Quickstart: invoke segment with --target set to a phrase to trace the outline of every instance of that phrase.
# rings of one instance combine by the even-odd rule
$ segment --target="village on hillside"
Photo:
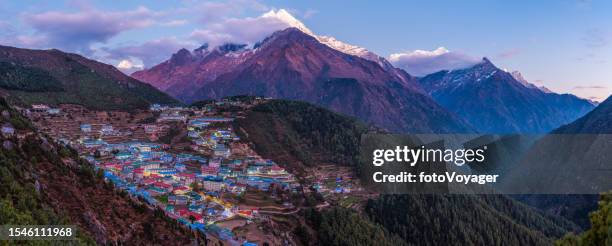
[[[61,105],[56,108],[38,103],[21,112],[33,121],[37,128],[57,141],[78,151],[79,155],[103,172],[104,178],[118,189],[127,192],[132,199],[137,199],[151,208],[162,210],[168,217],[176,220],[187,227],[223,241],[245,244],[283,239],[277,243],[286,244],[292,239],[287,235],[276,235],[273,240],[262,224],[271,223],[280,216],[294,214],[299,211],[301,205],[293,198],[298,194],[315,192],[326,198],[317,206],[321,208],[329,205],[330,198],[346,207],[359,207],[359,199],[350,195],[356,191],[363,191],[352,179],[350,169],[327,164],[309,171],[310,175],[301,179],[270,159],[263,158],[255,152],[250,144],[239,137],[234,124],[235,119],[245,117],[245,110],[267,101],[261,97],[246,101],[236,100],[212,101],[200,107],[173,107],[154,104],[147,110],[132,112],[106,111],[91,111],[77,105]]]

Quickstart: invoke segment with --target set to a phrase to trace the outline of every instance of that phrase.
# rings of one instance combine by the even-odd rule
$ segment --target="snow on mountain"
[[[300,21],[297,19],[287,11],[284,9],[280,9],[277,11],[272,10],[264,14],[262,17],[269,18],[275,18],[282,22],[283,22],[289,26],[287,27],[294,27],[298,29],[303,32],[312,36],[316,35],[309,29]]]
[[[515,71],[511,72],[512,77],[523,85],[528,88],[533,88],[538,89],[543,92],[546,93],[553,93],[552,91],[547,88],[543,86],[538,86],[527,81],[519,71]]]
[[[131,75],[157,87],[187,103],[208,99],[215,99],[236,95],[258,95],[275,98],[307,101],[362,120],[393,132],[472,132],[471,127],[441,107],[420,88],[415,78],[398,69],[388,70],[369,60],[342,52],[322,43],[318,39],[296,27],[292,27],[276,32],[254,45],[252,49],[244,49],[244,45],[227,44],[222,47],[209,50],[206,45],[191,52],[184,50],[179,51],[167,61]]]
[[[387,70],[393,67],[386,59],[362,47],[345,43],[331,36],[317,35],[308,28],[306,26],[287,11],[283,9],[279,9],[278,11],[271,10],[263,15],[263,17],[271,18],[275,18],[288,25],[288,27],[294,27],[307,34],[316,38],[320,42],[330,47],[343,53],[360,57],[377,63]]]
[[[533,85],[528,82],[522,75],[519,71],[514,71],[510,73],[516,80],[522,84],[527,87],[532,87]]]
[[[509,73],[497,67],[487,58],[483,58],[481,62],[469,68],[450,71],[445,70],[425,76],[419,79],[420,85],[442,106],[461,117],[481,132],[492,133],[544,133],[575,120],[588,112],[593,108],[592,104],[571,94],[565,94],[547,93],[542,89],[526,81],[521,74],[517,72]]]

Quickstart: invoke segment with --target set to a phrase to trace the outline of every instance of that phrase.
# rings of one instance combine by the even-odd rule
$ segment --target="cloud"
[[[304,12],[303,17],[304,19],[308,19],[310,18],[319,12],[318,10],[310,9],[309,9]]]
[[[119,62],[116,66],[117,68],[127,74],[140,70],[144,68],[144,66],[141,61],[135,58],[132,58],[128,59],[124,59],[120,61]]]
[[[595,102],[599,103],[601,101],[601,97],[595,96],[588,96],[587,99],[588,99]]]
[[[5,44],[10,44],[14,43],[17,33],[14,27],[9,23],[5,21],[0,21],[0,43]]]
[[[161,26],[170,27],[182,26],[187,24],[188,22],[187,20],[181,19],[179,20],[171,20],[166,22],[160,23]]]
[[[0,20],[0,31],[2,31],[2,33],[0,33],[0,35],[5,35],[8,34],[4,32],[11,32],[11,33],[15,31],[14,27],[9,23],[10,22]]]
[[[208,29],[196,29],[190,34],[190,38],[199,42],[204,43],[208,43],[213,47],[217,45],[222,44],[228,42],[239,42],[241,41],[237,41],[235,37],[230,34],[224,33],[218,33],[212,30]]]
[[[586,31],[581,39],[583,43],[586,48],[585,53],[576,58],[577,61],[585,62],[589,62],[597,64],[603,64],[608,62],[607,57],[600,54],[603,54],[602,49],[609,47],[612,43],[612,33],[611,31],[598,28],[593,28]]]
[[[16,46],[32,48],[54,48],[77,53],[112,64],[118,65],[124,61],[130,61],[134,65],[136,60],[145,67],[150,67],[166,59],[173,53],[182,48],[192,49],[206,42],[213,46],[228,42],[254,44],[274,32],[291,26],[300,25],[305,29],[304,25],[285,10],[272,10],[259,2],[250,0],[206,1],[185,0],[182,7],[156,11],[143,6],[135,8],[110,11],[97,8],[88,2],[75,1],[72,6],[77,10],[72,11],[64,10],[20,13],[20,18],[27,31],[17,31],[7,22],[0,21],[0,43]],[[168,28],[196,24],[200,27],[177,37],[160,37],[153,40],[118,42],[114,38],[128,31],[153,27]],[[254,18],[252,13],[262,13]],[[309,11],[308,15],[312,15],[315,11]]]
[[[25,23],[32,27],[35,31],[34,35],[21,37],[25,41],[30,41],[30,45],[42,46],[57,47],[80,52],[87,54],[91,52],[91,45],[97,43],[103,43],[122,32],[134,29],[142,28],[150,26],[155,23],[155,18],[160,14],[142,6],[132,10],[122,11],[102,11],[91,8],[84,8],[77,12],[70,13],[64,12],[51,11],[34,14],[23,14],[23,19]],[[32,43],[35,39],[38,43]]]
[[[228,1],[186,1],[187,7],[180,8],[176,11],[178,14],[191,15],[197,15],[197,21],[204,25],[218,22],[225,19],[229,16],[239,16],[248,11],[253,10],[259,12],[268,11],[270,8],[263,4],[252,0],[230,0]]]
[[[198,29],[192,32],[190,37],[199,42],[208,42],[212,47],[226,42],[231,42],[251,44],[260,41],[274,32],[280,30],[290,27],[296,27],[308,33],[311,33],[301,22],[296,19],[284,9],[277,10],[279,11],[272,10],[257,17],[235,18],[230,18],[210,25],[206,28]]]
[[[172,54],[182,48],[193,49],[205,43],[212,47],[228,42],[252,44],[262,40],[274,32],[289,27],[297,27],[308,33],[313,33],[303,25],[304,24],[295,18],[287,11],[283,9],[271,10],[256,17],[227,18],[203,25],[201,28],[194,30],[189,34],[187,39],[172,37],[162,38],[145,42],[140,44],[120,45],[113,47],[106,47],[102,48],[104,54],[100,55],[106,61],[110,63],[115,63],[131,57],[140,59],[144,67],[150,67],[159,63],[165,60]],[[221,8],[220,6],[228,6],[235,3],[229,2],[227,3],[216,3],[212,5]],[[257,8],[258,4],[249,8]]]
[[[607,89],[607,87],[605,86],[601,86],[596,85],[592,86],[575,86],[572,88],[577,89]]]
[[[181,40],[175,37],[166,37],[152,40],[139,44],[127,45],[121,45],[117,47],[104,47],[100,49],[104,54],[100,55],[102,59],[112,63],[112,61],[121,61],[126,59],[135,58],[139,59],[144,67],[149,67],[155,65],[168,58],[173,53],[182,48],[194,48],[197,44],[190,42]]]
[[[504,59],[508,59],[520,54],[523,51],[515,47],[515,49],[506,50],[501,52],[498,54],[497,55],[498,58]]]
[[[26,35],[20,34],[14,26],[9,23],[5,21],[0,21],[0,44],[14,46],[31,48],[32,47],[38,47],[42,44],[47,43],[47,38],[43,36],[39,35]]]
[[[611,42],[611,33],[607,31],[596,28],[588,30],[587,30],[582,39],[586,46],[590,48],[600,48],[608,46]]]
[[[405,70],[409,73],[418,76],[422,76],[442,70],[448,70],[452,69],[465,68],[480,62],[480,59],[464,54],[457,52],[452,52],[442,46],[432,51],[418,50],[401,53],[395,53],[390,55],[389,60],[392,64]]]

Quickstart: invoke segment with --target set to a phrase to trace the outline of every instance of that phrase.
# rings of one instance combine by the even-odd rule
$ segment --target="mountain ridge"
[[[412,76],[399,69],[388,70],[373,61],[341,52],[321,43],[314,37],[303,32],[296,28],[289,28],[276,32],[259,43],[252,49],[234,49],[228,52],[222,52],[217,48],[190,52],[181,50],[170,59],[147,70],[134,73],[133,76],[158,87],[186,102],[204,99],[215,99],[233,95],[261,95],[275,98],[307,101],[347,115],[356,117],[394,132],[468,132],[473,131],[470,126],[438,105],[423,91]]]
[[[403,194],[399,195],[382,195],[370,197],[364,201],[364,206],[361,213],[366,214],[369,219],[379,224],[409,244],[438,245],[457,244],[500,244],[504,245],[527,244],[547,245],[567,232],[579,230],[577,226],[561,217],[550,215],[515,201],[504,195],[456,195],[430,194],[426,195]],[[360,172],[359,151],[363,134],[376,132],[380,129],[371,128],[359,121],[308,103],[285,100],[272,100],[249,109],[244,118],[237,121],[235,128],[240,130],[240,136],[254,145],[259,154],[293,170],[308,168],[316,168],[313,163],[323,163],[350,167],[357,176]],[[468,218],[479,218],[472,221]]]
[[[469,68],[450,71],[445,70],[419,78],[420,85],[442,106],[458,115],[474,126],[478,131],[486,133],[544,133],[554,129],[559,126],[572,121],[590,111],[594,106],[588,101],[569,94],[558,94],[549,92],[525,81],[518,81],[513,74],[504,71],[498,68],[486,57],[481,62]]]
[[[582,133],[595,134],[612,134],[612,95],[602,102],[593,110],[582,117],[572,122],[562,126],[554,130],[553,133],[560,134],[578,134]]]
[[[60,104],[80,104],[89,108],[96,109],[126,110],[147,108],[151,103],[176,104],[177,101],[164,93],[147,84],[125,75],[113,66],[89,59],[77,54],[67,53],[56,49],[42,50],[24,49],[6,46],[0,46],[0,63],[5,64],[3,68],[8,72],[0,75],[0,88],[22,104],[42,103],[55,105]],[[24,87],[6,86],[16,80],[22,84],[35,87],[44,83],[46,88],[50,86],[56,89],[30,90]],[[6,74],[12,75],[6,78]]]

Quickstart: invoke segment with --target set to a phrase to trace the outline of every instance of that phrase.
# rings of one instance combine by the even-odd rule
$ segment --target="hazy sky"
[[[544,1],[455,1],[264,1],[181,1],[177,3],[169,1],[0,1],[0,44],[31,48],[55,48],[78,53],[119,66],[128,71],[150,66],[164,60],[181,47],[192,49],[206,42],[214,44],[230,41],[253,43],[283,25],[273,18],[283,18],[278,11],[284,9],[318,35],[328,35],[347,43],[361,46],[389,59],[398,66],[418,75],[437,69],[466,66],[486,56],[501,68],[520,71],[527,80],[538,85],[543,85],[557,92],[570,92],[586,98],[604,100],[612,91],[612,1],[580,1],[566,0]]]

